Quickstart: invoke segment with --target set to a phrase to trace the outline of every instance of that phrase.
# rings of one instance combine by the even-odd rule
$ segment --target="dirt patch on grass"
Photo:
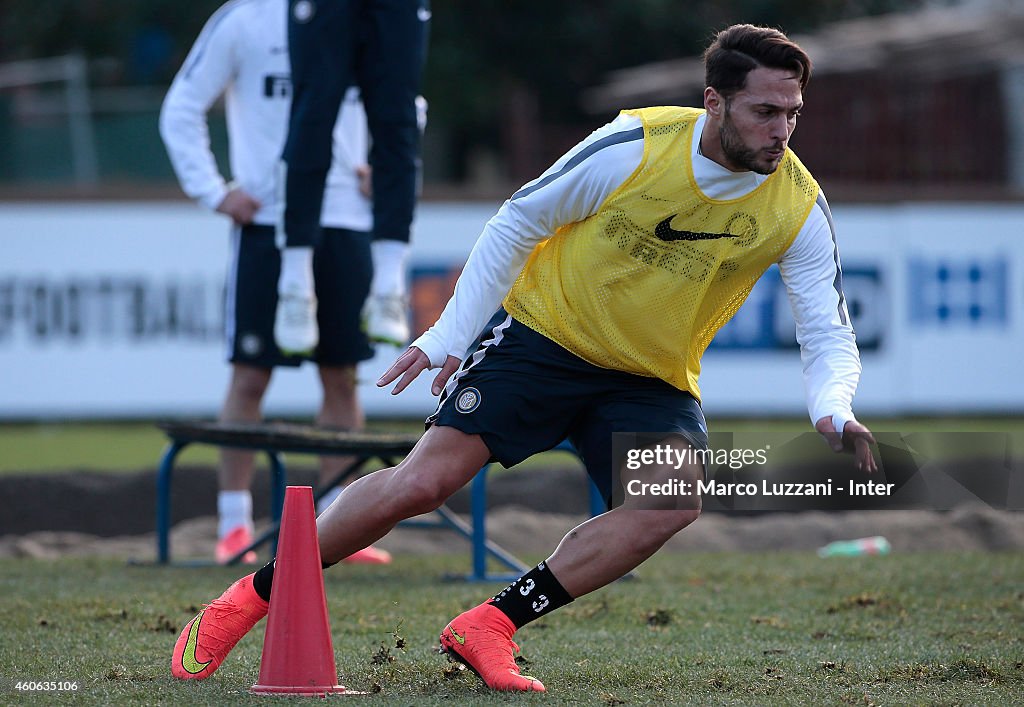
[[[0,516],[0,557],[48,557],[102,555],[151,560],[155,557],[156,472],[151,470],[125,474],[82,472],[0,476],[0,495],[4,508]],[[834,540],[879,535],[888,537],[894,552],[970,550],[1024,550],[1024,513],[997,511],[983,505],[971,505],[944,512],[926,511],[808,512],[737,516],[709,512],[667,544],[668,552],[811,550]],[[587,489],[582,471],[576,468],[555,468],[493,475],[489,484],[487,529],[490,538],[514,553],[533,555],[550,551],[567,530],[587,517]],[[209,556],[214,541],[216,482],[213,468],[183,466],[176,470],[172,492],[172,551],[175,558]],[[379,544],[395,553],[453,552],[470,545],[446,530],[399,527]],[[259,526],[265,524],[269,500],[266,474],[259,474],[253,491]],[[452,497],[448,506],[468,519],[471,504],[467,488]],[[289,483],[313,485],[315,469],[289,468]]]

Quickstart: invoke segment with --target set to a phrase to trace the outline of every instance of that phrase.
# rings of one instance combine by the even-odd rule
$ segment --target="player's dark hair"
[[[792,70],[799,78],[801,92],[810,78],[812,67],[811,60],[804,50],[790,40],[779,30],[747,24],[737,24],[720,31],[704,53],[705,73],[705,85],[713,88],[726,99],[744,88],[748,72],[760,66],[769,68]]]

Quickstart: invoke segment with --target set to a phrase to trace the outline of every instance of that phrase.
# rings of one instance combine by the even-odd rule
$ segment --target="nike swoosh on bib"
[[[676,230],[671,227],[671,222],[677,215],[673,215],[658,223],[655,229],[655,236],[659,239],[666,242],[678,241],[682,240],[687,241],[713,240],[724,238],[736,238],[739,234],[696,232],[684,230]]]

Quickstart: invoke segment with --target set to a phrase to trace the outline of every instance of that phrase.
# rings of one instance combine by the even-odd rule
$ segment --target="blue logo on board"
[[[1009,280],[1008,263],[1003,257],[995,257],[987,260],[975,259],[968,260],[912,258],[908,265],[908,312],[910,322],[917,325],[945,327],[994,325],[1003,326],[1008,323]]]

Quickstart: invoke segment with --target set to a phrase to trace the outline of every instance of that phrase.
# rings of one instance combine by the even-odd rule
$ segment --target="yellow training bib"
[[[656,107],[626,112],[643,120],[645,153],[637,170],[586,220],[564,226],[534,249],[503,305],[519,321],[595,365],[661,379],[699,398],[700,358],[717,331],[734,315],[764,271],[790,246],[818,196],[818,184],[791,151],[787,150],[777,170],[748,196],[722,202],[705,197],[696,185],[690,158],[695,122],[703,110],[675,107]]]

